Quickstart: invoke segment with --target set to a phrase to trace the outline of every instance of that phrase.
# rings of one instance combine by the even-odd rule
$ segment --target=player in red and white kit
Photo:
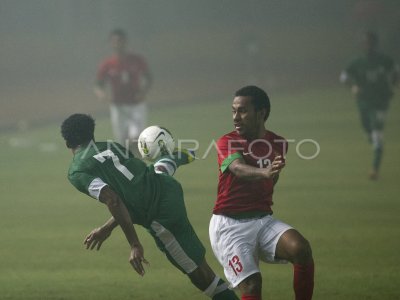
[[[285,165],[284,157],[287,151],[288,144],[285,139],[266,129],[264,124],[270,114],[270,103],[267,94],[261,89],[255,86],[247,86],[236,92],[232,107],[233,119],[235,130],[221,137],[217,142],[218,150],[219,178],[218,195],[210,223],[209,231],[212,248],[216,257],[224,268],[225,274],[232,287],[239,287],[243,300],[258,300],[262,298],[262,279],[259,267],[259,260],[269,263],[280,263],[291,262],[294,266],[294,288],[296,300],[308,300],[312,298],[314,282],[314,265],[311,248],[307,240],[297,231],[290,226],[272,217],[272,198],[274,186],[278,180],[280,172]]]
[[[98,69],[96,79],[96,85],[94,91],[98,98],[102,100],[106,98],[106,85],[109,84],[111,91],[111,103],[110,107],[111,121],[115,138],[117,142],[125,146],[132,144],[132,150],[136,150],[135,143],[141,131],[146,127],[147,117],[147,106],[144,100],[145,96],[150,88],[152,83],[152,77],[146,62],[142,56],[128,52],[127,49],[127,37],[126,32],[120,29],[116,29],[110,33],[110,39],[114,54],[103,61]]]

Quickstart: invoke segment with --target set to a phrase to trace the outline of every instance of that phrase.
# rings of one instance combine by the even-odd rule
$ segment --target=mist
[[[360,52],[361,33],[369,28],[379,32],[382,48],[398,62],[400,57],[400,1],[319,1],[315,0],[293,1],[257,1],[219,0],[192,1],[176,0],[133,1],[23,0],[18,1],[0,0],[1,67],[0,72],[0,130],[13,129],[23,126],[39,124],[58,120],[73,112],[88,112],[94,114],[106,114],[109,104],[97,101],[92,90],[98,65],[103,58],[112,52],[107,37],[113,28],[123,28],[128,32],[129,49],[144,56],[148,62],[154,78],[154,85],[147,99],[151,106],[206,101],[224,101],[230,98],[234,90],[246,84],[256,84],[272,93],[285,93],[298,90],[338,85],[338,77],[341,69]]]

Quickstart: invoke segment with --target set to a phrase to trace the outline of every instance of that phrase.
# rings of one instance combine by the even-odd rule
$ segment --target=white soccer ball
[[[171,133],[165,128],[160,126],[155,125],[145,128],[141,133],[138,139],[138,149],[142,157],[143,158],[148,160],[153,161],[162,156],[167,155],[171,155],[175,147],[175,142]]]

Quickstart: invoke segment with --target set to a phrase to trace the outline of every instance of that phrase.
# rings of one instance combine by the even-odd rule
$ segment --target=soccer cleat
[[[182,165],[188,164],[194,161],[195,159],[195,153],[193,150],[187,149],[181,149],[175,148],[172,154],[174,160],[178,167]]]

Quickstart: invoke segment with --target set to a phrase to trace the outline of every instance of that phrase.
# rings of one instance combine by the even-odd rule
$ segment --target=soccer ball
[[[170,132],[166,128],[155,125],[145,128],[141,133],[138,139],[138,149],[142,157],[143,158],[148,160],[153,161],[162,156],[167,155],[171,155],[175,147],[175,142]]]

